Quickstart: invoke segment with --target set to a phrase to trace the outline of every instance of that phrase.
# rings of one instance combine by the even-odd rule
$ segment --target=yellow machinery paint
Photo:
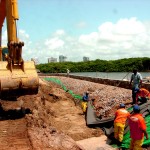
[[[17,96],[26,95],[37,94],[39,85],[39,80],[38,75],[36,71],[34,62],[32,61],[24,61],[22,57],[22,47],[24,46],[24,42],[20,41],[17,36],[17,27],[16,22],[19,18],[18,11],[18,5],[17,0],[0,0],[0,98],[19,97]],[[3,54],[3,49],[1,45],[2,30],[2,26],[5,18],[6,18],[7,25],[7,29],[8,45],[7,43],[8,49],[8,53]]]

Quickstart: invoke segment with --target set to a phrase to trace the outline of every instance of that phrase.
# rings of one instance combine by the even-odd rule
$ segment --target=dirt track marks
[[[27,130],[26,123],[25,119],[19,119],[17,120],[8,120],[0,121],[0,150],[32,150],[32,146],[31,145],[27,134]]]

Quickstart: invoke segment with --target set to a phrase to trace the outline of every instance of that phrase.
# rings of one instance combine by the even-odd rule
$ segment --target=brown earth
[[[40,81],[39,91],[37,95],[28,95],[20,97],[15,101],[11,101],[1,100],[2,105],[5,111],[12,110],[7,116],[1,117],[0,126],[1,126],[0,131],[0,150],[33,150],[79,150],[84,149],[76,145],[76,141],[77,141],[92,137],[98,137],[104,133],[99,129],[95,129],[89,128],[86,125],[83,113],[79,105],[75,105],[74,100],[71,95],[63,90],[57,85],[53,83],[49,83],[41,80]],[[17,117],[15,114],[13,117],[13,113],[20,108],[21,104],[25,108],[29,108],[32,113],[24,115],[26,117]]]

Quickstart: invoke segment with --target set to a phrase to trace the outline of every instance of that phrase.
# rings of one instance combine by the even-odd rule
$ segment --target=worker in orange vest
[[[118,110],[117,110],[115,114],[114,125],[114,135],[115,139],[119,142],[120,145],[123,139],[124,131],[124,130],[127,118],[131,115],[130,114],[125,108],[125,104],[121,103],[123,104],[120,104],[120,106]]]
[[[140,108],[137,104],[133,106],[133,111],[134,113],[129,117],[128,121],[130,129],[130,135],[131,139],[130,146],[130,150],[142,150],[142,146],[144,139],[144,134],[146,137],[146,139],[148,139],[148,135],[146,131],[146,124],[144,118],[143,118],[141,113],[140,115]]]
[[[137,89],[136,98],[136,103],[137,105],[139,100],[142,104],[143,103],[148,102],[146,101],[150,99],[150,93],[147,89],[143,88],[138,89],[137,87],[136,91]]]

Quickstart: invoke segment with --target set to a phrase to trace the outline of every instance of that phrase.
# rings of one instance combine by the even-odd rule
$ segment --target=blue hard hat
[[[140,108],[137,104],[133,106],[133,111],[139,111],[140,109]]]
[[[124,105],[126,104],[121,103],[120,106],[121,108],[126,106]]]

